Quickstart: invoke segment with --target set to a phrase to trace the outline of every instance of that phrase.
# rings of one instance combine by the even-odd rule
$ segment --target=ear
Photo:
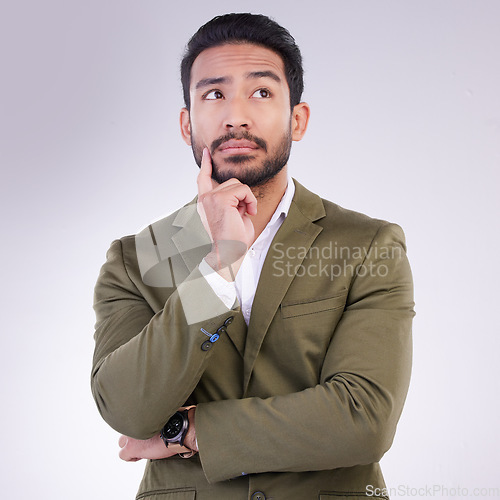
[[[188,109],[184,107],[181,109],[180,116],[180,122],[181,134],[184,141],[188,146],[192,146],[191,137],[191,129],[190,118]]]
[[[308,103],[302,102],[293,107],[292,113],[292,128],[291,126],[292,140],[295,141],[300,141],[305,134],[307,127],[310,115],[310,109]]]

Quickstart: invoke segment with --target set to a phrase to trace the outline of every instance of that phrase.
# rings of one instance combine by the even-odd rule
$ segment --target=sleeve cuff
[[[199,265],[199,270],[216,295],[221,299],[225,306],[229,309],[233,308],[236,298],[236,290],[234,282],[228,282],[222,277],[203,259]]]

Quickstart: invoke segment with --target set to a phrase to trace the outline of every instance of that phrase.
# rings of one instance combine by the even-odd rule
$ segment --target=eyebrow
[[[201,80],[197,82],[196,87],[196,89],[198,89],[209,86],[227,83],[230,83],[232,80],[232,78],[226,77],[215,77],[213,78],[206,78]]]
[[[196,87],[197,90],[208,86],[231,83],[233,79],[230,77],[214,77],[203,79],[197,82]],[[279,83],[281,83],[280,77],[275,73],[271,71],[254,71],[254,72],[245,73],[245,77],[249,79],[270,78],[274,80]]]
[[[270,78],[274,80],[279,83],[281,83],[281,80],[279,76],[275,73],[271,71],[267,70],[268,71],[256,71],[248,73],[245,76],[248,78],[256,79],[261,78]]]

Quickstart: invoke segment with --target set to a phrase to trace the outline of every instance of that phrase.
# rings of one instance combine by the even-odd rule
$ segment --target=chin
[[[267,164],[232,168],[221,169],[214,164],[211,178],[220,184],[232,178],[235,178],[250,187],[258,187],[264,185],[277,175],[282,169],[284,165],[278,168]]]

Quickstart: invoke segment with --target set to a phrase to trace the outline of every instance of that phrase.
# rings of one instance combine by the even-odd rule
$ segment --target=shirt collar
[[[268,226],[274,225],[283,214],[285,218],[288,214],[295,191],[295,184],[289,176],[286,190],[268,224]]]

